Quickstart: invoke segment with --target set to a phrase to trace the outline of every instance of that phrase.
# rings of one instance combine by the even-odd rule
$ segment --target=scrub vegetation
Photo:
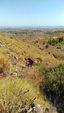
[[[64,109],[64,67],[64,32],[62,31],[58,31],[48,30],[5,30],[1,32],[0,33],[0,112],[3,113],[18,113],[18,108],[25,105],[26,104],[30,104],[34,98],[36,98],[35,103],[35,104],[39,104],[43,107],[44,113],[46,108],[46,107],[53,106],[57,108],[58,113],[63,113]],[[30,57],[34,62],[32,68],[26,66],[24,58],[26,57],[26,58]]]

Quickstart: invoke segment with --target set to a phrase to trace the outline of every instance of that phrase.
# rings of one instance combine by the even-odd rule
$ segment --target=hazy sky
[[[57,26],[64,25],[64,0],[0,0],[0,26]]]

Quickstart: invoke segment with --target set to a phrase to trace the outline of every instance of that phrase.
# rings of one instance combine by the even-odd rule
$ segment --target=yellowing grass
[[[3,42],[1,43],[5,45],[5,47],[1,47],[0,50],[1,53],[5,55],[7,52],[8,52],[18,57],[19,59],[22,55],[23,60],[25,56],[26,57],[30,57],[29,56],[35,59],[36,58],[38,57],[42,59],[43,61],[44,63],[44,61],[47,62],[54,64],[55,62],[55,64],[60,62],[55,58],[53,56],[47,55],[49,54],[42,51],[43,50],[37,49],[39,48],[32,45],[28,44],[27,43],[22,41],[23,40],[17,41],[15,39],[11,39],[8,37],[3,36],[1,32],[0,35],[0,40]]]
[[[40,92],[36,90],[32,85],[27,82],[27,79],[18,79],[14,78],[16,79],[12,78],[7,78],[9,79],[1,80],[0,81],[0,104],[2,107],[0,109],[2,110],[3,109],[9,112],[9,111],[16,112],[16,111],[20,106],[25,104],[26,101],[27,104],[31,103],[32,100],[36,97],[35,103],[37,104],[37,103],[41,105],[45,111],[45,107],[50,105],[49,104],[49,103],[45,101],[44,102],[44,97],[39,93]],[[25,93],[28,89],[30,91],[26,93]]]
[[[0,55],[0,76],[1,74],[5,76],[7,73],[7,72],[11,71],[11,65],[9,61],[6,57],[7,56],[5,56],[1,54]]]

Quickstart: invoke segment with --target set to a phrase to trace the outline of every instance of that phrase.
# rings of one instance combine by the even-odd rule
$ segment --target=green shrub
[[[62,48],[58,46],[57,49],[61,49]]]
[[[43,42],[43,45],[45,45],[45,42]]]
[[[47,43],[53,46],[54,46],[59,43],[63,42],[63,37],[59,37],[61,38],[50,40],[49,39]]]
[[[59,39],[58,37],[59,43],[63,41],[63,37],[60,37]]]
[[[54,46],[55,45],[58,43],[58,40],[54,39],[53,40],[49,40],[47,43]]]
[[[56,104],[59,113],[64,113],[62,112],[64,108],[64,102],[63,104],[64,100],[64,64],[59,64],[58,66],[54,67],[44,68],[46,67],[41,66],[39,70],[40,75],[43,76],[43,79],[40,85],[40,90],[43,94],[43,91],[46,95],[49,100],[50,98],[50,102],[51,100],[55,106]]]
[[[46,48],[50,47],[49,46],[48,43],[45,47]]]
[[[37,39],[34,43],[34,44],[38,43],[38,41]]]

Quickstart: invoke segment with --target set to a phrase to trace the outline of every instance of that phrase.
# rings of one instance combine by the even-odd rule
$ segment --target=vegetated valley
[[[54,112],[60,113],[64,113],[64,29],[4,29],[0,31],[0,113],[34,113],[35,112],[30,111],[31,109],[28,110],[28,112],[27,111],[23,112],[19,112],[18,110],[21,106],[25,106],[27,105],[29,106],[34,104],[38,104],[42,107],[43,111],[43,113],[47,113],[47,109],[49,113],[56,113]],[[26,58],[30,57],[34,62],[32,68],[31,67],[27,67],[24,59],[26,56]],[[36,112],[35,113],[39,113],[40,112]]]

